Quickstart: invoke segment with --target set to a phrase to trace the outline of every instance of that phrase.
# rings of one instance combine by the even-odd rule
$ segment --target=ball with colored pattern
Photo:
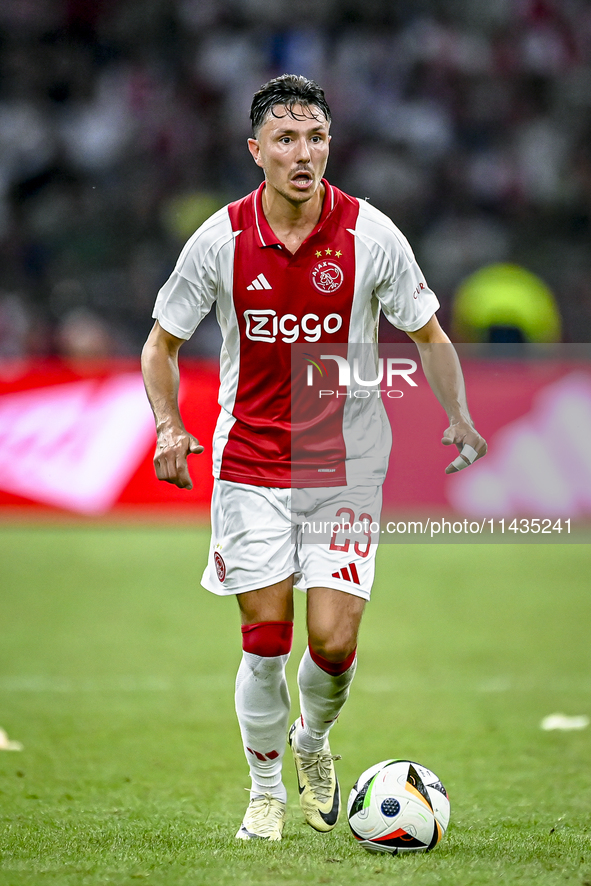
[[[439,843],[447,828],[450,816],[450,805],[447,793],[439,778],[429,769],[415,762],[400,760],[386,760],[371,767],[361,774],[350,793],[347,807],[348,821],[354,836],[365,849],[371,852],[396,854],[430,851]]]

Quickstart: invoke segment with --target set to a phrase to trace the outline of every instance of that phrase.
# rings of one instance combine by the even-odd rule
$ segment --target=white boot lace
[[[332,783],[333,761],[342,759],[340,755],[333,755],[325,751],[315,754],[308,754],[304,752],[298,752],[301,760],[301,767],[306,773],[311,788],[317,801],[321,803],[327,802],[331,796],[333,785]]]
[[[274,833],[278,825],[282,820],[284,815],[285,805],[278,799],[269,794],[266,794],[252,798],[249,804],[245,818],[244,824],[248,830],[261,837],[266,837]]]

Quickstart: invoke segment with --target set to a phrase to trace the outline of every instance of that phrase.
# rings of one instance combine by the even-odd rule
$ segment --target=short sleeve
[[[175,269],[168,280],[160,290],[157,296],[153,316],[166,331],[182,339],[189,339],[193,334],[200,323],[210,310],[215,298],[215,293],[188,279]]]
[[[376,294],[381,304],[383,312],[390,323],[400,329],[407,332],[414,332],[426,324],[440,306],[437,298],[427,284],[419,266],[414,257],[397,274],[383,280],[376,289]]]
[[[438,299],[429,287],[406,238],[387,216],[361,200],[360,205],[359,232],[372,255],[375,278],[375,293],[386,317],[391,324],[406,332],[414,332],[426,324],[439,307]]]
[[[217,296],[219,271],[217,261],[221,248],[234,240],[226,208],[213,215],[208,221],[204,223],[187,243],[181,252],[174,271],[158,293],[153,312],[153,316],[166,331],[182,339],[189,339],[203,319],[209,312]]]

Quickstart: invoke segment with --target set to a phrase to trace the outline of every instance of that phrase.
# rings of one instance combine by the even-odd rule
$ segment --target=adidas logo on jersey
[[[259,290],[264,289],[269,290],[273,288],[261,272],[252,282],[248,287],[247,285],[247,290]]]
[[[360,582],[355,563],[351,563],[335,573],[332,573],[332,577],[342,579],[360,585]]]

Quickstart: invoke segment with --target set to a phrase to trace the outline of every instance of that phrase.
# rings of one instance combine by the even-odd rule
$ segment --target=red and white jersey
[[[350,197],[324,180],[325,194],[320,221],[294,255],[280,243],[270,227],[261,208],[264,183],[253,193],[221,209],[202,225],[184,247],[172,275],[158,294],[153,315],[164,329],[179,338],[188,339],[215,302],[222,337],[219,404],[221,408],[213,443],[213,474],[220,479],[271,487],[309,487],[382,482],[386,473],[391,437],[383,404],[375,396],[371,401],[343,399],[333,408],[330,446],[319,446],[314,434],[299,433],[295,456],[292,422],[292,353],[294,345],[347,346],[376,343],[380,307],[393,325],[411,333],[425,325],[440,305],[426,284],[406,239],[388,217],[364,201]],[[370,423],[376,432],[366,433]]]

